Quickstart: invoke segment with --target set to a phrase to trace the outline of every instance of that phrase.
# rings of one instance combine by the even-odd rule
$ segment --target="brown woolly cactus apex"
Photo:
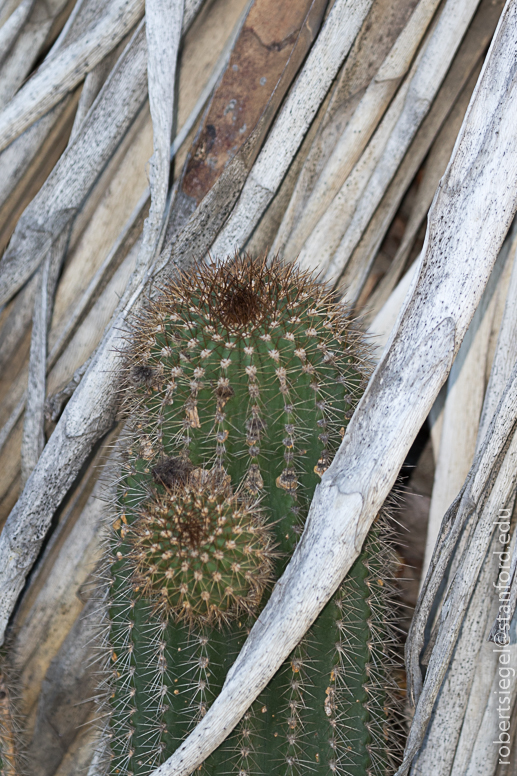
[[[334,456],[369,374],[367,346],[344,308],[312,276],[280,262],[238,256],[224,265],[200,265],[159,290],[135,320],[128,348],[124,405],[133,430],[128,438],[118,496],[118,510],[107,558],[108,614],[110,774],[145,776],[175,750],[220,691],[228,670],[299,540],[314,488]],[[390,555],[382,522],[377,523],[351,572],[301,643],[251,708],[242,723],[205,763],[206,774],[300,774],[304,771],[379,776],[393,767],[392,695],[397,689],[392,681]]]

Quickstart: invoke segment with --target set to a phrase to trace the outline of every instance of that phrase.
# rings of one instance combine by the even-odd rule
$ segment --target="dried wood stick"
[[[503,7],[502,0],[493,3],[489,0],[482,0],[478,10],[456,55],[428,114],[422,123],[357,246],[354,250],[340,283],[340,287],[346,290],[346,299],[352,306],[356,305],[373,261],[404,194],[426,155],[430,146],[458,95],[478,65],[478,61],[489,43]],[[305,245],[300,256],[301,264],[317,252],[325,265],[329,263],[344,231],[351,223],[357,203],[363,195],[368,181],[373,174],[386,144],[386,134],[391,132],[387,125],[397,119],[400,107],[397,103],[402,95],[402,90],[408,88],[408,76],[358,164]],[[418,61],[412,67],[416,69]]]
[[[148,85],[150,109],[153,127],[153,155],[150,161],[150,180],[151,202],[148,218],[144,226],[141,250],[143,254],[140,260],[148,264],[151,256],[156,250],[164,222],[169,186],[170,154],[175,95],[176,68],[184,8],[184,0],[146,0],[146,33],[148,53]]]
[[[438,0],[420,0],[402,31],[374,77],[336,144],[317,180],[304,208],[303,216],[293,230],[284,248],[284,258],[290,262],[298,255],[305,241],[338,192],[360,157],[403,78],[409,69],[414,56],[438,5]]]
[[[115,272],[139,236],[149,203],[149,189],[147,188],[105,259],[96,272],[80,298],[75,304],[72,313],[66,320],[57,337],[51,344],[51,348],[47,358],[47,373],[51,370],[70,342],[75,332],[104,290]],[[171,148],[171,159],[173,158],[196,122],[210,94],[226,65],[232,47],[245,15],[244,13],[237,22],[223,49],[207,82],[187,119],[175,138]],[[7,357],[20,338],[31,318],[34,293],[30,297],[22,296],[15,304],[21,308],[12,318],[17,330],[10,336],[5,336],[5,331],[0,348],[0,359],[3,353]],[[25,408],[26,394],[22,393],[0,433],[0,451],[3,447]],[[70,386],[72,390],[65,389],[66,400],[70,397],[84,374],[83,368],[79,372],[79,380],[73,380]],[[59,415],[62,402],[59,396],[55,398],[59,406]],[[53,401],[51,410],[58,409]],[[10,349],[5,350],[10,343]],[[25,289],[21,293],[26,294]]]
[[[21,482],[23,488],[44,447],[44,412],[46,393],[47,353],[47,343],[57,282],[64,257],[70,233],[70,226],[67,227],[60,234],[49,250],[39,270],[40,284],[35,301],[29,363],[29,374],[26,394],[24,423],[21,452]],[[181,30],[181,18],[178,25],[178,37]],[[128,22],[126,7],[124,23]],[[96,41],[96,36],[92,33],[92,39]]]
[[[498,557],[492,551],[484,563],[472,594],[440,693],[434,705],[432,717],[426,734],[425,743],[413,763],[414,773],[426,773],[432,763],[437,776],[448,776],[453,764],[460,734],[464,745],[468,739],[465,723],[475,726],[476,707],[482,699],[486,673],[490,675],[493,653],[484,648],[486,636],[495,602],[493,583],[497,576]],[[489,302],[487,298],[490,287],[495,285],[494,270],[482,300],[462,344],[449,378],[450,393],[446,400],[441,450],[433,494],[440,484],[439,467],[447,457],[447,445],[454,448],[456,456],[462,461],[466,457],[472,459],[474,445],[478,451],[484,440],[484,432],[480,429],[475,442],[469,432],[473,426],[477,431],[480,406],[476,406],[476,394],[484,393],[486,352],[487,344],[480,348],[480,340],[488,339],[483,333],[490,310],[496,306],[496,296]],[[496,264],[501,272],[502,258],[505,265],[497,282],[497,294],[507,292],[512,257],[505,258],[514,239],[509,234]],[[449,578],[453,577],[458,566],[458,559],[471,537],[475,525],[473,516],[468,522],[456,547]],[[457,470],[458,462],[449,460],[450,469],[445,486],[449,485]],[[469,428],[465,428],[463,409],[461,399],[470,411],[466,418]],[[477,369],[472,369],[472,360],[477,356]],[[470,691],[474,681],[478,698],[473,698],[474,688]],[[451,430],[460,438],[459,444],[453,437]],[[503,385],[498,397],[499,401],[504,389]],[[473,384],[470,388],[464,384],[468,381]],[[451,408],[454,404],[456,412],[451,414]],[[506,505],[502,496],[501,507]],[[427,557],[431,541],[426,548]],[[476,712],[482,715],[483,709]]]
[[[357,203],[353,217],[332,259],[325,275],[327,279],[340,276],[361,236],[405,154],[422,121],[425,117],[451,63],[478,5],[479,0],[447,0],[434,28],[421,53],[419,64],[411,78],[405,103],[396,125],[384,149],[383,154],[360,199]]]
[[[70,94],[64,98],[51,110],[26,130],[0,154],[0,177],[4,178],[5,184],[0,192],[0,206],[10,197],[32,162],[39,153],[45,154],[43,146],[55,127],[71,99]],[[113,55],[120,54],[120,44],[88,73],[79,101],[70,138],[74,136],[114,63],[112,59]],[[71,44],[80,37],[80,33],[91,21],[96,12],[102,12],[102,5],[96,0],[78,0],[71,14],[47,58],[55,56],[62,46]]]
[[[21,340],[25,334],[31,321],[38,280],[35,274],[17,296],[14,300],[8,316],[1,330],[0,349],[0,372],[3,372],[12,358]]]
[[[100,171],[137,115],[146,97],[146,81],[145,77],[146,57],[145,34],[142,23],[126,48],[77,135],[66,151],[37,195],[21,216],[9,246],[0,263],[0,303],[4,302],[13,295],[38,266],[52,243],[74,216]]]
[[[299,254],[298,260],[301,267],[308,268],[312,266],[313,256],[318,255],[320,270],[326,271],[338,246],[347,225],[351,223],[357,203],[364,192],[382,157],[385,147],[403,109],[410,83],[410,75],[403,82],[361,157],[328,208],[312,231]],[[411,72],[415,69],[420,61],[417,56]]]
[[[215,91],[184,166],[168,220],[165,242],[164,258],[168,260],[172,253],[181,261],[201,256],[208,250],[236,201],[261,148],[267,133],[284,98],[318,33],[324,15],[326,0],[304,0],[285,12],[274,0],[261,0],[252,4],[236,43],[227,68]],[[269,74],[265,85],[260,82],[264,56],[267,60]],[[228,105],[233,109],[236,122],[228,120]],[[271,32],[274,28],[275,45],[271,43]],[[264,39],[256,32],[264,29]],[[215,142],[211,136],[215,128]]]
[[[487,655],[486,632],[494,602],[493,583],[497,576],[497,557],[494,553],[499,538],[496,534],[492,541],[473,590],[471,599],[462,626],[460,635],[449,664],[424,742],[413,763],[411,770],[412,776],[423,776],[431,772],[435,776],[449,776],[453,773],[465,773],[464,767],[456,771],[457,757],[457,748],[460,738],[465,740],[468,726],[477,721],[469,716],[475,712],[473,707],[466,711],[469,696],[483,691],[483,686],[476,682],[474,674],[477,662],[483,654]],[[482,772],[483,776],[494,776],[487,757]],[[485,663],[484,667],[489,677],[479,677],[486,680],[490,691],[491,686],[490,666]],[[488,655],[489,659],[494,656],[490,645]],[[497,757],[497,747],[493,746],[494,752]],[[474,742],[470,741],[470,752]]]
[[[71,141],[78,132],[82,123],[103,85],[109,73],[113,67],[121,52],[119,47],[125,42],[124,38],[118,46],[107,54],[93,69],[89,71],[85,78],[78,104],[70,136]]]
[[[134,244],[140,233],[150,203],[150,189],[146,188],[105,259],[98,269],[80,298],[52,346],[47,364],[47,369],[52,368],[85,316],[99,297],[122,260]],[[176,136],[170,148],[170,160],[174,158],[198,119],[209,96],[225,68],[229,55],[242,21],[241,16],[227,42],[206,84],[187,119]]]
[[[512,265],[512,272],[498,340],[483,407],[479,433],[480,439],[483,438],[494,413],[512,369],[517,360],[517,340],[515,333],[517,326],[517,234],[514,229],[514,235],[509,250],[508,260]]]
[[[506,645],[504,653],[496,651],[493,644],[485,641],[480,650],[466,714],[454,758],[453,769],[468,776],[476,776],[481,773],[490,776],[498,772],[499,747],[493,743],[498,739],[501,731],[499,726],[501,705],[500,685],[501,677],[499,669],[508,658],[510,666],[514,666],[517,659],[517,642]],[[515,706],[517,687],[515,682],[511,682],[508,695],[508,711],[504,710],[503,715],[509,717]],[[495,562],[495,572],[490,580],[491,585],[490,596],[496,612],[492,612],[493,617],[496,613],[499,606],[498,598],[493,595],[493,582],[498,573],[498,556],[494,556]],[[501,546],[496,535],[497,545]]]
[[[285,174],[300,145],[307,130],[352,44],[371,5],[371,0],[363,0],[353,3],[348,0],[336,0],[278,117],[247,179],[239,199],[228,221],[211,247],[214,256],[224,258],[243,246],[255,227],[262,214],[278,189]]]
[[[51,243],[78,211],[89,190],[139,112],[146,99],[147,91],[146,71],[147,59],[145,33],[142,22],[125,49],[73,141],[58,163],[38,194],[24,212],[18,223],[11,242],[0,263],[0,304],[6,303],[33,273],[43,258]],[[193,9],[200,8],[200,0],[187,0],[183,29],[193,17]]]
[[[113,0],[106,4],[103,16],[90,27],[86,29],[81,37],[63,48],[59,53],[45,61],[38,70],[20,90],[0,114],[0,151],[5,148],[26,129],[55,105],[84,78],[85,74],[104,58],[130,30],[138,21],[143,12],[143,0]]]
[[[16,8],[18,6],[19,0],[0,0],[0,27],[5,23]]]
[[[9,51],[28,17],[35,0],[22,0],[22,1],[0,28],[0,65]]]
[[[366,533],[394,482],[406,454],[449,371],[516,210],[517,203],[513,182],[517,165],[515,91],[517,74],[511,46],[517,24],[517,7],[512,3],[506,8],[466,116],[455,150],[431,210],[421,269],[413,295],[404,307],[396,334],[376,370],[350,424],[338,454],[316,491],[302,539],[227,677],[223,690],[197,727],[168,761],[155,771],[155,776],[185,776],[195,770],[226,736],[318,615],[359,553]]]
[[[347,299],[352,305],[356,303],[376,252],[402,198],[411,180],[425,157],[430,144],[469,75],[489,41],[502,8],[502,1],[497,8],[490,1],[484,0],[453,62],[436,99],[414,138],[359,244],[351,257],[350,268],[343,280],[342,287],[347,289]],[[353,221],[355,211],[385,154],[387,144],[397,125],[405,105],[410,84],[418,72],[422,59],[437,26],[435,19],[432,28],[412,67],[357,165],[307,240],[300,254],[299,260],[303,266],[310,266],[311,255],[319,254],[322,267],[328,267],[344,233]]]
[[[17,191],[18,187],[25,189],[26,182],[24,178],[30,173],[32,167],[39,168],[37,156],[46,154],[46,146],[54,141],[55,132],[60,130],[63,120],[67,121],[70,109],[74,109],[77,101],[73,95],[69,95],[43,117],[28,129],[0,154],[0,174],[3,184],[0,190],[0,206],[4,212],[8,209],[9,213],[2,221],[8,220],[13,208],[9,208],[9,202],[20,197]]]
[[[408,297],[412,294],[414,285],[417,279],[422,259],[422,254],[420,254],[404,275],[390,295],[369,326],[368,333],[374,337],[375,354],[379,359],[387,344],[391,335],[397,330],[397,322],[405,300]]]
[[[22,478],[22,488],[36,464],[44,445],[44,408],[46,393],[46,371],[48,331],[51,319],[54,296],[69,234],[69,230],[65,230],[51,248],[38,272],[39,282],[34,307],[29,364],[29,372],[21,456]]]
[[[117,443],[111,438],[103,446],[102,450],[91,463],[79,489],[79,493],[63,518],[47,549],[39,571],[39,585],[32,587],[16,616],[16,632],[14,636],[13,646],[22,675],[31,679],[25,683],[25,695],[27,706],[31,707],[35,702],[48,665],[82,608],[81,589],[86,584],[102,554],[106,514],[106,499],[111,497],[113,489],[108,486],[108,476],[115,464],[116,450],[106,457],[108,446]],[[103,465],[99,474],[98,468],[101,460]]]

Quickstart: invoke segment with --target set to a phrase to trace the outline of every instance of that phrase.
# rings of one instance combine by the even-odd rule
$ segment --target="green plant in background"
[[[125,451],[107,563],[109,670],[109,774],[143,776],[168,758],[198,722],[221,689],[225,676],[297,544],[317,482],[330,464],[365,385],[370,370],[364,338],[328,290],[294,267],[245,256],[219,266],[200,266],[159,291],[134,322],[128,349],[125,393],[126,411],[131,428]],[[382,774],[392,772],[397,741],[393,726],[392,604],[389,583],[391,555],[384,525],[377,521],[350,573],[308,633],[225,742],[201,766],[206,775],[233,774]]]

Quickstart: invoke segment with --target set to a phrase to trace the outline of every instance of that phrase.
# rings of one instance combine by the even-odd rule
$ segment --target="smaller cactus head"
[[[137,518],[131,527],[130,538],[132,546],[131,559],[134,569],[134,585],[141,595],[154,601],[160,609],[192,624],[222,624],[243,614],[256,612],[265,588],[272,578],[273,566],[270,534],[256,505],[233,494],[227,477],[197,469],[193,471],[186,483],[172,493],[155,492],[141,507]]]

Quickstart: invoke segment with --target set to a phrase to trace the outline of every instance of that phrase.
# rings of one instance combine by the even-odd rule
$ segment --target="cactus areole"
[[[369,375],[368,349],[345,309],[314,278],[290,265],[242,256],[221,265],[200,265],[161,288],[132,323],[125,374],[125,407],[131,429],[124,450],[117,506],[106,562],[109,663],[106,695],[109,749],[105,770],[111,775],[146,776],[173,753],[203,715],[222,687],[227,672],[299,540],[315,486],[333,458]],[[350,573],[308,633],[225,742],[205,762],[201,770],[209,776],[265,774],[384,774],[392,771],[394,738],[390,720],[391,679],[389,586],[385,579],[390,553],[377,523]]]

